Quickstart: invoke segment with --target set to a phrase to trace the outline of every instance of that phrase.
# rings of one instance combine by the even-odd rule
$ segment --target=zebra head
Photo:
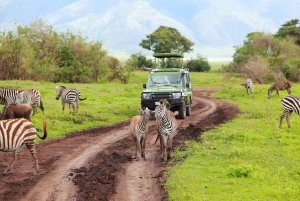
[[[138,109],[140,113],[144,118],[148,120],[153,116],[153,112],[152,111],[147,108],[149,107],[141,107],[143,108],[138,108]]]
[[[60,100],[59,99],[64,89],[66,89],[66,87],[62,86],[56,86],[56,100]]]
[[[170,106],[169,102],[165,99],[162,99],[158,102],[160,103],[157,107],[156,105],[155,112],[155,118],[158,119],[164,117],[168,110]]]

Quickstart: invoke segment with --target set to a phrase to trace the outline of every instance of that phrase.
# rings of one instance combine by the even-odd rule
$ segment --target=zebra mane
[[[66,87],[64,86],[56,86],[56,90],[58,88],[62,88],[66,89]]]
[[[163,99],[159,100],[160,105],[161,104],[165,104],[166,108],[169,109],[171,108],[171,106],[169,102],[165,99]]]

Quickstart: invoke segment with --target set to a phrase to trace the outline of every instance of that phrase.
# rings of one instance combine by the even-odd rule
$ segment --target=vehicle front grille
[[[152,99],[158,100],[161,99],[168,99],[172,98],[172,94],[169,92],[155,92],[157,93],[152,93]]]

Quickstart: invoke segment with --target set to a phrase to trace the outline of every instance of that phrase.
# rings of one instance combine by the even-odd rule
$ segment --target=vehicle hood
[[[182,87],[174,86],[157,86],[153,87],[149,87],[142,92],[171,92],[182,91]]]

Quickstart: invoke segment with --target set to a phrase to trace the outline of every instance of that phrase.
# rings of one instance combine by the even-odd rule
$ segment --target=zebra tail
[[[79,97],[79,100],[86,100],[88,98],[83,98]]]
[[[41,136],[37,133],[37,135],[41,140],[45,140],[47,138],[48,132],[47,134],[46,123],[46,119],[43,119],[43,130],[44,134],[45,135]]]
[[[40,108],[44,114],[44,109],[43,104],[41,98],[40,101]]]

